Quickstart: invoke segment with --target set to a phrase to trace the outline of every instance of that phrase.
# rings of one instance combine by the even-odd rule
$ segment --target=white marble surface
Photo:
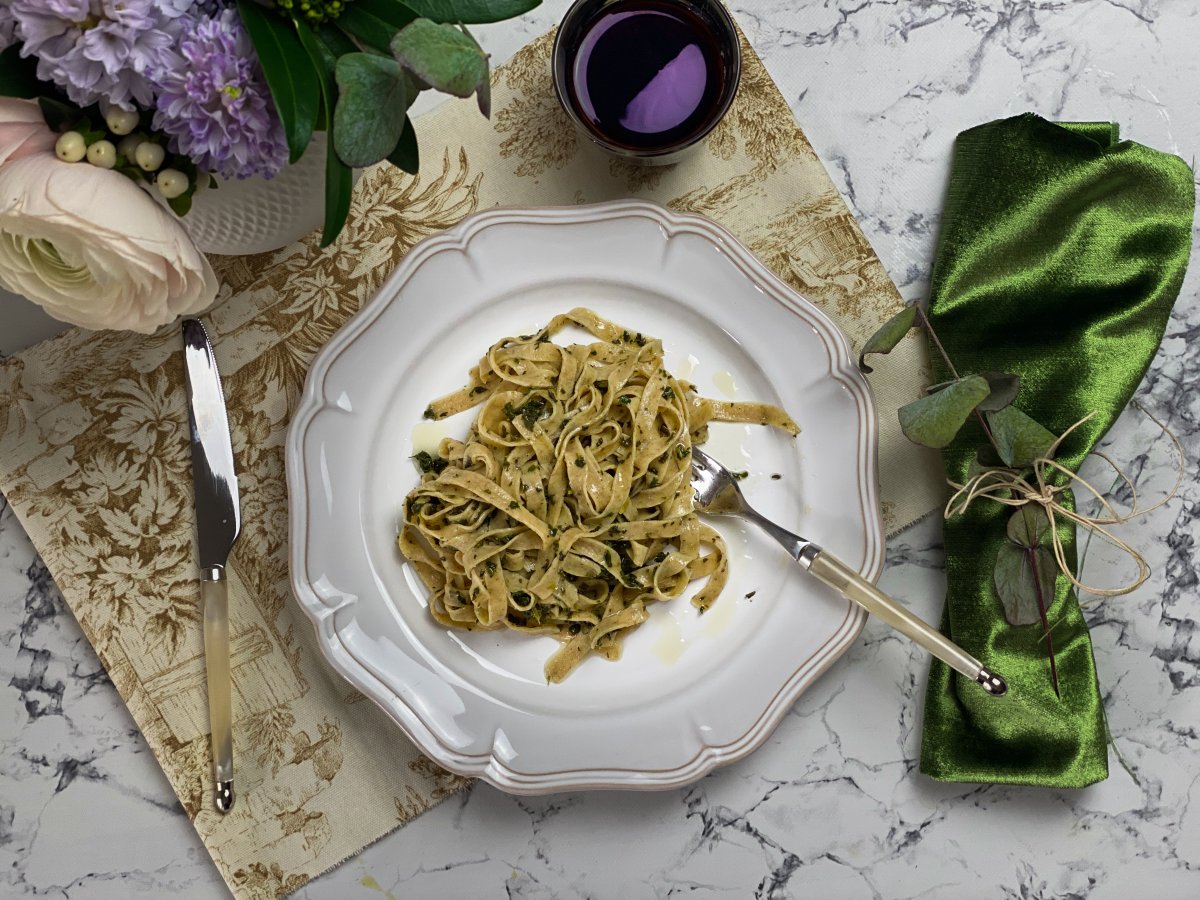
[[[481,786],[446,802],[300,891],[303,898],[462,897],[587,898],[693,897],[952,898],[1123,898],[1140,894],[1163,900],[1200,896],[1200,597],[1196,575],[1200,476],[1193,460],[1180,496],[1123,534],[1148,557],[1155,575],[1136,595],[1088,612],[1111,730],[1132,775],[1114,761],[1109,781],[1080,792],[937,784],[916,772],[926,659],[910,645],[876,623],[800,702],[763,749],[685,790],[656,794],[575,794],[525,800]],[[960,129],[1026,109],[1062,119],[1116,119],[1127,136],[1193,160],[1200,141],[1200,6],[1192,0],[738,0],[735,11],[906,297],[921,297],[926,288],[952,138]],[[105,675],[9,510],[0,503],[0,895],[7,897],[221,897],[227,892]],[[1139,395],[1200,457],[1200,266],[1193,266],[1161,350]],[[892,540],[882,584],[926,617],[937,618],[944,586],[937,523],[931,520]],[[1154,427],[1130,410],[1112,432],[1118,453],[1136,459],[1147,491],[1162,490],[1170,480],[1170,460],[1161,444],[1145,452]],[[499,60],[560,17],[567,0],[551,0],[525,21],[477,30]],[[1116,558],[1093,544],[1086,571],[1102,579]]]

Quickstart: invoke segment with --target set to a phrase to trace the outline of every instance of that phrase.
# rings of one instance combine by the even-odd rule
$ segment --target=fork
[[[803,569],[909,638],[957,671],[978,683],[989,694],[997,696],[1007,693],[1007,685],[1002,677],[986,668],[976,659],[897,601],[880,590],[856,571],[813,542],[791,533],[758,513],[746,502],[732,473],[704,451],[692,447],[692,483],[697,511],[711,514],[739,516],[756,524],[782,545]]]

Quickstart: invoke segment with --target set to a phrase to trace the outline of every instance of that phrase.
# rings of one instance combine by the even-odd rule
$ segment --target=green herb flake
[[[676,458],[681,460],[689,456],[691,452],[690,448],[678,443],[675,449]]]
[[[574,461],[574,465],[579,468],[584,468],[586,464],[582,457],[576,457]]]
[[[618,402],[622,405],[628,406],[633,399],[633,395],[627,394],[622,395],[618,398]]]
[[[735,480],[742,480],[747,479],[749,475],[748,471],[742,470],[744,471],[734,472],[730,473]]]

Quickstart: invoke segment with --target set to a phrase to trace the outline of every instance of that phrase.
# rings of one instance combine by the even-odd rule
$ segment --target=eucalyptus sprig
[[[1059,438],[1012,404],[1019,395],[1020,379],[1016,374],[989,371],[962,375],[951,360],[922,308],[912,303],[883,324],[864,345],[858,364],[867,374],[874,370],[865,362],[869,354],[889,354],[914,327],[925,331],[953,379],[929,386],[923,396],[897,410],[903,434],[914,443],[937,449],[948,447],[971,418],[975,418],[987,440],[970,464],[969,479],[985,471],[1023,475],[1056,452]],[[1053,553],[1047,547],[1052,523],[1042,505],[1019,505],[1008,519],[1006,543],[999,549],[992,579],[1007,622],[1016,627],[1041,624],[1048,655],[1051,678],[1056,695],[1059,689],[1053,642],[1047,609],[1053,603],[1059,570]]]
[[[490,78],[488,57],[466,26],[496,22],[520,15],[538,6],[542,0],[343,0],[303,3],[279,0],[237,0],[238,11],[253,43],[282,124],[292,163],[301,158],[316,131],[326,131],[327,151],[323,247],[332,242],[343,227],[349,208],[353,171],[385,160],[413,175],[419,170],[418,140],[407,113],[420,92],[430,88],[459,97],[475,96],[482,114],[490,116]]]

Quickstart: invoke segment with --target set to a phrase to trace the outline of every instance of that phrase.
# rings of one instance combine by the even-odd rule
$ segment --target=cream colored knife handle
[[[864,578],[859,573],[824,550],[818,549],[815,555],[808,555],[809,569],[814,576],[915,642],[954,669],[977,682],[990,694],[1001,695],[1007,691],[1006,682],[999,676],[985,668],[979,661]]]
[[[204,614],[204,648],[207,674],[209,711],[212,737],[216,809],[223,814],[230,810],[234,801],[229,621],[227,584],[223,567],[212,567],[202,572],[201,591]]]

